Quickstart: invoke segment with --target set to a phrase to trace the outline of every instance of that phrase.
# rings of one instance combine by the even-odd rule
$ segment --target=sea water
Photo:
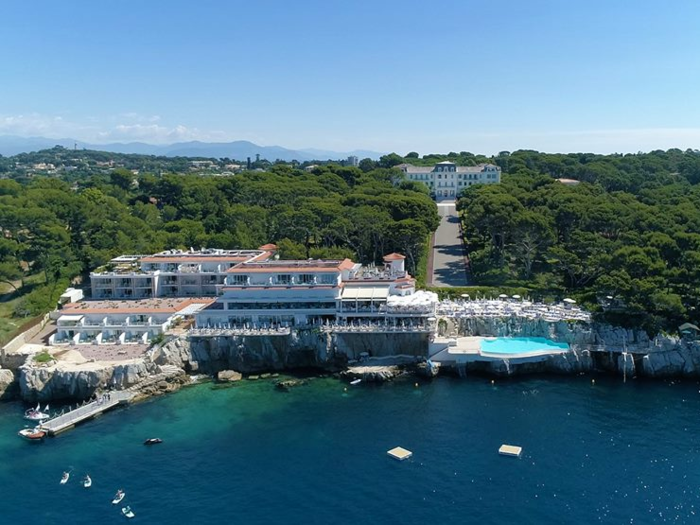
[[[594,386],[588,377],[518,379],[503,381],[472,377],[464,379],[441,378],[414,386],[414,380],[374,386],[363,383],[353,388],[332,379],[316,379],[287,393],[275,390],[271,381],[246,381],[224,389],[205,384],[115,411],[41,444],[24,443],[15,433],[24,426],[21,403],[0,403],[0,523],[53,524],[124,523],[120,508],[130,504],[139,523],[351,524],[362,523],[394,524],[461,523],[495,524],[698,523],[700,519],[700,388],[696,382],[626,382],[616,378],[598,378]],[[497,450],[504,443],[523,447],[522,459],[499,456]],[[402,463],[385,454],[397,445],[413,451],[413,458]],[[118,488],[127,492],[121,506],[110,503]],[[144,439],[162,437],[163,445],[143,446]],[[79,481],[88,472],[94,483],[85,490]],[[60,486],[61,473],[70,469],[70,482]]]

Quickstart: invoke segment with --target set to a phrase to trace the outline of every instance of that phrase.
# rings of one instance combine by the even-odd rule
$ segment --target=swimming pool
[[[480,349],[482,353],[499,354],[519,354],[552,351],[565,351],[569,350],[569,344],[557,342],[545,338],[501,337],[496,338],[482,339],[480,343]]]

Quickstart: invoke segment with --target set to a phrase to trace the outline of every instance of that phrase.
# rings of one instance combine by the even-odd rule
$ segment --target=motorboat
[[[39,421],[51,418],[48,412],[48,404],[45,409],[46,412],[41,412],[39,403],[35,408],[31,408],[26,411],[25,412],[24,418],[30,420]]]
[[[118,490],[115,496],[112,501],[112,504],[116,505],[117,504],[121,502],[125,496],[125,492],[121,491],[123,490]]]
[[[92,481],[89,475],[86,475],[83,481],[83,486],[86,488],[90,488],[92,484]]]
[[[131,510],[130,506],[125,506],[127,507],[122,508],[122,513],[128,518],[133,518],[135,515],[133,511]]]
[[[60,484],[66,484],[68,481],[70,477],[70,472],[64,472],[60,482]]]
[[[39,427],[36,427],[32,429],[27,428],[20,430],[18,433],[19,436],[31,442],[40,442],[45,438],[47,434],[44,430]]]
[[[159,444],[163,442],[162,439],[158,438],[148,438],[144,443],[144,445],[150,445]]]
[[[360,384],[362,381],[362,379],[358,378],[359,379],[352,380],[349,384],[354,386]]]

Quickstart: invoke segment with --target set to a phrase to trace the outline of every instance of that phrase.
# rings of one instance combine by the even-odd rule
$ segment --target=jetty
[[[55,436],[63,432],[73,428],[77,424],[95,417],[119,405],[127,404],[136,394],[131,391],[114,391],[109,393],[109,397],[96,400],[78,407],[46,421],[40,424],[38,427],[47,432],[49,436]]]
[[[45,431],[52,437],[71,429],[80,423],[98,416],[115,407],[128,404],[138,396],[140,391],[145,388],[183,373],[178,367],[171,365],[159,366],[159,373],[144,380],[125,390],[114,390],[107,393],[107,397],[101,397],[97,400],[79,406],[44,422],[40,424],[39,428]]]

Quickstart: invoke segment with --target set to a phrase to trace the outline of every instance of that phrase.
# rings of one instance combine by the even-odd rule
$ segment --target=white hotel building
[[[420,182],[426,185],[436,200],[454,200],[464,188],[477,184],[493,184],[500,183],[501,175],[500,167],[490,164],[484,164],[476,166],[457,166],[454,162],[445,161],[439,163],[432,167],[421,167],[408,164],[402,164],[395,166],[403,172],[408,180]]]
[[[276,254],[277,246],[270,244],[255,250],[233,250],[167,251],[152,255],[124,255],[111,260],[109,268],[91,273],[92,300],[64,305],[57,320],[58,330],[51,338],[51,344],[146,343],[172,326],[179,318],[194,317],[197,329],[248,327],[288,327],[327,324],[345,325],[359,322],[382,321],[391,325],[425,326],[428,319],[436,315],[437,295],[431,292],[416,291],[414,279],[405,271],[403,254],[385,255],[383,266],[364,266],[349,260],[279,260]]]

